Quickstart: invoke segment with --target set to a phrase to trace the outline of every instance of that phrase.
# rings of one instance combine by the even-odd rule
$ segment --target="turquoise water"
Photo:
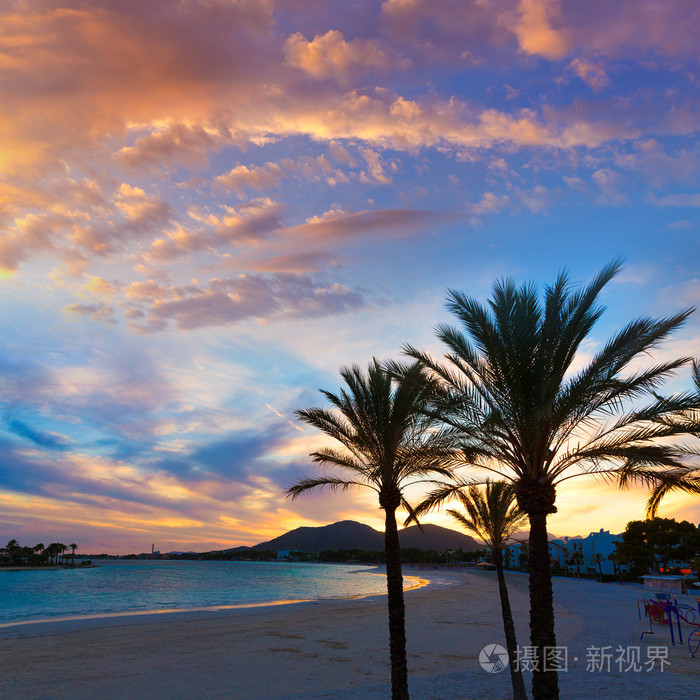
[[[186,561],[167,561],[97,561],[95,568],[16,572],[0,572],[0,624],[63,617],[166,610],[180,610],[205,607],[257,605],[286,600],[300,600],[332,598],[386,593],[385,577],[356,566],[306,563]]]

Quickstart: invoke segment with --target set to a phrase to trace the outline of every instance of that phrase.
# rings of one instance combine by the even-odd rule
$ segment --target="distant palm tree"
[[[617,576],[618,583],[622,583],[623,570],[622,567],[628,565],[629,561],[627,557],[619,552],[615,551],[608,556],[612,561],[616,576]]]
[[[495,283],[492,297],[486,305],[457,291],[449,291],[448,307],[461,321],[464,331],[447,325],[438,326],[438,336],[448,347],[446,366],[408,345],[405,351],[444,380],[444,398],[435,405],[435,412],[462,433],[461,446],[464,464],[494,472],[514,483],[519,506],[529,515],[531,645],[537,649],[532,691],[536,700],[558,698],[558,673],[545,658],[546,650],[556,648],[547,519],[556,509],[556,486],[574,476],[593,475],[625,487],[635,482],[653,487],[647,509],[653,514],[665,494],[677,488],[700,494],[700,480],[687,461],[698,449],[673,445],[674,438],[700,433],[700,370],[695,366],[696,391],[664,397],[658,394],[659,387],[672,372],[692,362],[690,357],[682,357],[637,370],[632,362],[641,359],[687,320],[692,308],[660,320],[637,318],[612,337],[587,365],[577,368],[573,363],[578,351],[604,310],[596,301],[604,286],[621,270],[619,261],[605,267],[587,287],[573,288],[566,273],[561,273],[553,285],[546,287],[542,300],[533,283],[517,288],[510,279]]]
[[[487,480],[485,490],[473,485],[457,483],[434,490],[416,509],[418,516],[454,497],[463,505],[464,513],[454,509],[448,509],[448,513],[467,529],[482,539],[490,550],[497,574],[503,621],[513,692],[515,700],[528,700],[521,669],[518,667],[517,642],[503,566],[503,550],[516,531],[523,525],[527,518],[527,514],[520,510],[515,500],[515,491],[513,486],[506,482],[492,482]]]
[[[65,544],[59,543],[51,543],[45,550],[49,556],[49,560],[50,564],[54,565],[58,565],[59,561],[59,557],[69,548]]]
[[[574,550],[570,559],[570,563],[576,567],[576,574],[577,578],[580,578],[580,567],[584,560],[583,554],[581,549],[577,549],[576,543],[573,544]]]
[[[600,552],[597,552],[592,555],[591,559],[593,565],[597,565],[599,570],[599,575],[601,583],[603,580],[602,566],[602,562],[604,558]]]
[[[341,474],[302,479],[288,490],[288,495],[295,498],[306,491],[320,487],[345,490],[352,486],[368,487],[377,493],[380,508],[385,511],[385,552],[388,600],[392,694],[393,700],[405,700],[408,696],[403,587],[400,547],[395,513],[402,505],[413,518],[414,513],[404,496],[405,487],[433,473],[446,477],[451,475],[449,468],[440,466],[446,452],[441,433],[431,429],[433,422],[424,412],[434,389],[434,383],[428,380],[418,363],[403,368],[401,381],[374,359],[365,373],[357,366],[341,369],[340,373],[347,386],[337,394],[321,390],[333,409],[315,408],[295,411],[298,417],[326,434],[342,445],[341,449],[325,447],[311,454],[314,461],[340,470]]]
[[[74,543],[72,543],[68,546],[71,550],[71,566],[74,566],[75,552],[78,547],[78,545]]]

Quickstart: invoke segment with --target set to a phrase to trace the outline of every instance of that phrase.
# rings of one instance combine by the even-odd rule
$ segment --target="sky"
[[[77,542],[81,552],[199,551],[259,543],[294,528],[354,519],[382,530],[383,518],[372,492],[307,494],[291,503],[283,494],[299,477],[320,473],[307,455],[325,442],[312,428],[296,420],[293,410],[324,404],[319,389],[339,389],[339,366],[400,357],[404,342],[441,355],[434,326],[452,320],[444,305],[448,287],[484,300],[502,277],[547,284],[565,267],[574,283],[586,283],[607,263],[622,255],[626,267],[601,295],[607,310],[581,351],[581,364],[622,325],[639,315],[663,316],[700,303],[700,53],[700,9],[694,0],[588,0],[399,0],[346,2],[311,0],[4,0],[0,9],[0,540]],[[602,528],[620,533],[628,520],[643,518],[645,493],[574,478],[558,491],[559,512],[548,521],[552,533],[574,536]],[[648,359],[700,355],[700,313]],[[659,515],[700,522],[700,499],[679,495],[666,498]],[[690,387],[688,371],[673,376],[668,392]],[[451,527],[440,513],[427,520]]]

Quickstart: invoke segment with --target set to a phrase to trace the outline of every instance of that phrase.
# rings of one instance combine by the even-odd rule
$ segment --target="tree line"
[[[11,539],[5,547],[0,548],[0,563],[4,566],[54,566],[65,564],[66,553],[70,548],[71,552],[69,558],[72,566],[74,564],[75,554],[78,545],[74,543],[67,545],[60,543],[52,543],[47,546],[40,542],[32,547],[20,545],[17,540]]]
[[[531,691],[535,700],[559,698],[558,671],[546,652],[557,648],[547,518],[557,511],[556,487],[572,478],[591,477],[625,488],[637,483],[649,488],[647,516],[654,516],[664,496],[675,489],[700,495],[697,443],[681,444],[679,438],[700,436],[700,365],[691,356],[647,363],[653,350],[683,325],[694,309],[688,308],[665,318],[638,317],[619,330],[587,361],[579,351],[604,311],[599,295],[622,268],[619,260],[606,265],[588,285],[574,286],[564,271],[540,293],[533,282],[517,286],[510,278],[496,282],[486,304],[459,291],[449,290],[447,306],[460,325],[439,324],[435,332],[447,350],[441,360],[408,344],[403,347],[408,362],[372,360],[365,371],[356,365],[339,369],[344,384],[337,393],[320,390],[329,406],[297,410],[297,417],[326,434],[333,443],[310,454],[312,460],[325,468],[322,475],[300,479],[287,490],[291,499],[317,488],[343,491],[361,486],[374,491],[385,518],[385,550],[392,699],[409,698],[401,558],[396,513],[404,509],[408,523],[456,498],[463,525],[488,541],[497,568],[514,698],[527,698],[522,675],[515,671],[515,638],[502,568],[502,549],[513,520],[529,523],[528,558],[530,605],[530,642],[535,651]],[[663,384],[674,372],[690,366],[695,388],[683,393],[662,394]],[[417,506],[407,500],[408,487],[419,482],[431,489]]]
[[[616,544],[616,551],[613,555],[613,561],[618,565],[627,567],[628,578],[636,578],[647,573],[680,573],[680,564],[687,564],[689,568],[697,572],[700,568],[700,529],[688,521],[677,521],[673,519],[656,517],[642,521],[632,521],[628,523],[622,537],[622,541]]]

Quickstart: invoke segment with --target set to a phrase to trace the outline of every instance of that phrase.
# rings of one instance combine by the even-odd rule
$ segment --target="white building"
[[[612,534],[608,531],[602,529],[597,532],[592,532],[586,537],[567,537],[550,540],[550,555],[560,568],[570,567],[575,569],[575,564],[570,564],[575,552],[580,551],[582,555],[579,559],[581,572],[594,574],[599,572],[598,564],[594,558],[597,553],[603,556],[599,566],[604,574],[614,574],[614,567],[610,555],[616,551],[615,542],[622,542],[622,536]],[[516,542],[508,546],[510,553],[510,568],[517,568],[519,564],[519,558],[522,553],[527,550],[527,535],[517,538],[523,542]]]

